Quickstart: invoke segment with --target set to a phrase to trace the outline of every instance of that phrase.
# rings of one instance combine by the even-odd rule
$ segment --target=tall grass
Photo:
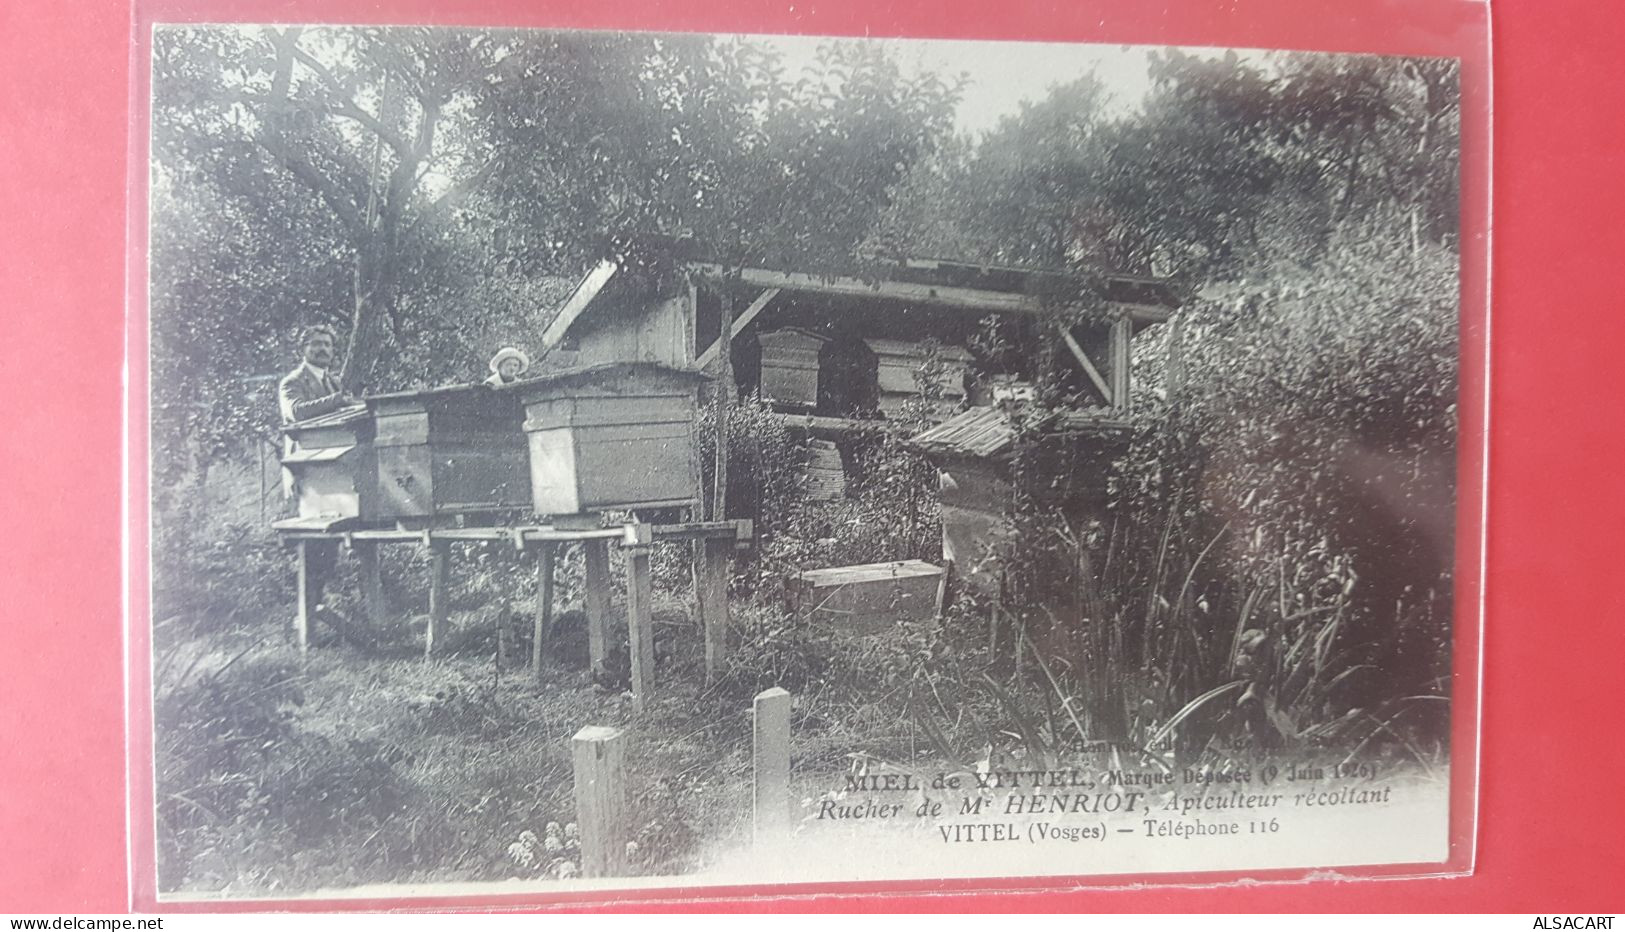
[[[984,618],[991,633],[985,668],[971,678],[986,695],[982,711],[998,720],[990,733],[1035,761],[1051,761],[1086,749],[1128,751],[1150,766],[1180,766],[1239,748],[1268,753],[1396,754],[1429,767],[1442,757],[1447,738],[1448,698],[1443,681],[1408,683],[1386,665],[1407,625],[1430,623],[1400,605],[1388,619],[1360,619],[1359,576],[1347,567],[1318,575],[1293,560],[1286,546],[1272,560],[1239,559],[1232,523],[1224,522],[1193,535],[1174,508],[1138,541],[1123,526],[1079,532],[1052,514],[1019,530],[999,564],[1020,566],[996,597],[973,599],[968,615]],[[965,753],[950,738],[944,721],[963,714],[917,703],[912,715],[951,754]]]

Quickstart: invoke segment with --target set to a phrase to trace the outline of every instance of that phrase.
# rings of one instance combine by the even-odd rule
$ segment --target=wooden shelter
[[[884,266],[875,279],[759,267],[730,268],[685,254],[683,242],[648,238],[629,250],[636,258],[606,258],[587,273],[543,334],[543,352],[574,352],[578,365],[636,361],[716,372],[726,351],[737,392],[758,391],[791,411],[821,418],[814,428],[828,434],[851,428],[852,411],[839,408],[856,397],[872,407],[863,420],[895,412],[900,400],[918,391],[915,374],[928,358],[947,368],[947,398],[964,398],[980,375],[1034,379],[1045,365],[1063,373],[1086,404],[1115,409],[1127,408],[1129,341],[1142,328],[1167,319],[1178,302],[1166,282],[1113,274],[1090,290],[1063,273],[926,259],[903,259]],[[833,396],[824,386],[842,346],[866,348],[875,358],[841,373],[843,380],[859,374],[873,383],[868,390]],[[1007,360],[976,359],[971,350],[990,317],[1005,323],[1018,344]],[[1080,322],[1050,333],[1049,323],[1071,315]]]
[[[799,431],[842,446],[880,429],[917,430],[921,416],[929,422],[951,417],[971,400],[1006,395],[1009,385],[1060,384],[1080,407],[1108,417],[1125,417],[1130,407],[1130,340],[1144,327],[1166,320],[1178,302],[1164,281],[1113,274],[1089,289],[1062,273],[926,259],[905,259],[889,263],[867,278],[761,267],[727,267],[695,256],[689,242],[645,237],[619,257],[604,259],[588,272],[542,336],[543,353],[570,352],[578,365],[641,362],[732,376],[715,387],[734,397],[758,392]],[[1000,358],[979,358],[973,350],[992,319],[1013,343]],[[930,405],[908,404],[934,379],[936,400]],[[847,456],[848,469],[862,458]]]

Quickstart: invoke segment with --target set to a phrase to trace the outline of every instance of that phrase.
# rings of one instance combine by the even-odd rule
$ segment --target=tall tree
[[[486,91],[500,43],[485,33],[420,29],[222,29],[189,27],[160,30],[155,39],[155,152],[197,165],[230,196],[254,198],[240,183],[242,174],[270,168],[322,203],[343,235],[339,246],[352,269],[348,353],[340,381],[353,392],[372,380],[390,326],[399,327],[397,300],[401,275],[440,222],[500,166],[499,153],[470,146],[466,132],[450,132],[473,99]]]

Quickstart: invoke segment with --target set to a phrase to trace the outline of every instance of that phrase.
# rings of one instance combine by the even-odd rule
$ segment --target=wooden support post
[[[934,623],[939,626],[943,622],[946,610],[951,597],[950,582],[955,570],[955,563],[950,560],[944,562],[943,572],[939,579],[934,606]]]
[[[589,654],[589,669],[595,677],[604,671],[608,650],[608,622],[611,594],[611,582],[608,541],[603,540],[584,540],[582,544],[584,567],[584,589],[583,600],[588,630]]]
[[[541,682],[553,623],[552,611],[554,580],[554,564],[556,545],[552,543],[543,543],[538,546],[537,567],[537,591],[534,611],[532,657],[533,675],[537,682]]]
[[[576,819],[580,833],[580,865],[583,875],[590,878],[624,876],[627,872],[627,853],[628,829],[624,780],[625,737],[619,729],[589,725],[581,729],[572,739]]]
[[[1182,334],[1184,317],[1177,314],[1171,318],[1167,334],[1167,350],[1166,383],[1168,399],[1172,400],[1184,393],[1186,374]]]
[[[735,542],[726,538],[704,538],[694,541],[695,556],[698,567],[695,580],[697,609],[704,631],[705,671],[707,683],[712,683],[720,676],[726,655],[726,638],[730,621],[728,600],[729,560]]]
[[[308,651],[311,623],[316,605],[316,597],[309,549],[312,542],[302,539],[297,542],[297,606],[295,620],[295,635],[297,647],[302,654]]]
[[[652,615],[652,581],[650,563],[652,535],[649,525],[640,523],[628,527],[628,536],[637,542],[624,546],[627,580],[627,614],[631,683],[635,711],[643,712],[651,696],[655,663]]]
[[[789,788],[791,695],[782,688],[774,687],[756,695],[753,702],[753,841],[758,847],[783,842],[790,831],[790,797]]]
[[[729,410],[731,395],[736,387],[733,382],[731,339],[724,339],[717,358],[718,368],[715,385],[713,486],[712,499],[706,516],[714,520],[722,520],[727,517]],[[720,290],[721,306],[721,334],[731,334],[734,322],[734,298],[730,290],[725,287]]]
[[[436,643],[443,637],[449,616],[449,590],[450,548],[445,541],[434,541],[430,543],[431,559],[431,581],[429,599],[429,617],[424,647],[426,659],[432,657]]]
[[[1131,409],[1130,383],[1132,323],[1126,316],[1113,322],[1110,329],[1109,346],[1112,403],[1115,408],[1122,412],[1127,412]]]
[[[358,561],[363,608],[368,626],[366,641],[375,645],[386,624],[387,614],[382,580],[380,555],[377,543],[365,542],[356,542],[352,539],[351,548]]]

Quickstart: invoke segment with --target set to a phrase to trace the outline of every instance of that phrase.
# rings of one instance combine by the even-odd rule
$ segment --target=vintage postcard
[[[1462,794],[1462,704],[1478,687],[1458,648],[1479,622],[1458,566],[1463,434],[1463,252],[1484,242],[1462,226],[1462,71],[1457,59],[1208,48],[476,28],[172,24],[151,31],[146,211],[143,501],[146,603],[133,613],[138,715],[137,852],[158,902],[527,894],[964,878],[1202,880],[1336,869],[1447,873],[1470,867],[1471,804]]]

